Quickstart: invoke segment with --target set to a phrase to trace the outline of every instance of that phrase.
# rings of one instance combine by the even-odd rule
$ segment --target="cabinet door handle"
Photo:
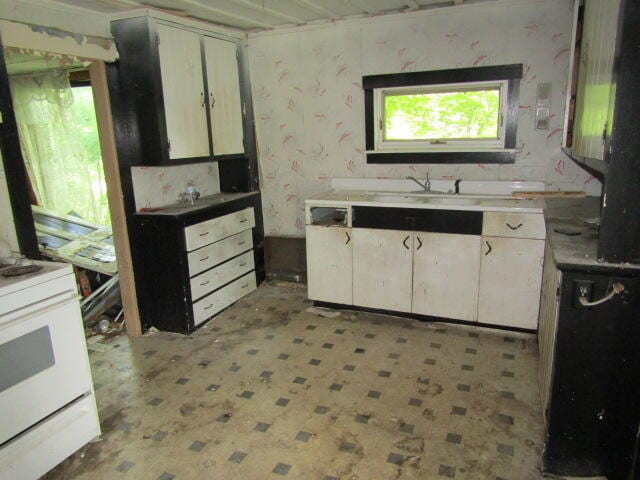
[[[205,261],[209,259],[209,256],[206,256],[206,257],[199,259],[200,262]]]
[[[246,218],[241,220],[240,219],[239,223],[244,223],[248,221],[248,219]]]
[[[200,237],[203,237],[209,234],[210,233],[208,230],[207,232],[199,234]]]
[[[487,255],[492,251],[492,248],[489,242],[487,241],[485,241],[487,248],[488,248],[484,255],[486,256]]]
[[[244,262],[238,265],[241,267],[242,267],[248,264],[246,263],[248,262]]]
[[[238,244],[239,246],[244,244],[247,242],[245,241],[240,241],[242,242],[238,242]]]
[[[516,226],[512,226],[510,223],[506,223],[506,226],[513,231],[514,230],[516,230],[523,226],[523,224],[521,223]]]
[[[248,287],[249,284],[247,283],[241,286],[243,287],[240,288],[244,288],[243,289],[247,287]]]
[[[416,236],[416,238],[419,244],[416,250],[420,250],[421,246],[422,248],[423,243],[422,243],[420,238],[418,237],[420,236]]]
[[[204,92],[202,92],[200,93],[201,99],[201,107],[204,108],[205,106],[205,101]]]
[[[205,307],[204,306],[204,310],[207,310],[213,307],[213,304],[211,304]]]
[[[405,249],[409,250],[409,248],[407,244],[406,245],[407,240],[411,237],[409,236],[408,236],[402,241],[404,242],[402,242],[405,248]]]
[[[210,281],[208,280],[199,284],[201,285],[199,286],[204,286],[210,283]]]
[[[210,93],[210,108],[212,108],[213,110],[215,103],[215,99],[213,93]]]
[[[345,245],[349,243],[351,239],[349,233],[347,232],[345,232],[345,234],[347,238],[346,243],[345,241]]]

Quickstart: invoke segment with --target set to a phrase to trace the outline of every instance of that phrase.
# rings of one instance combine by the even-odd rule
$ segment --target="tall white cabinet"
[[[157,28],[161,76],[170,159],[209,156],[209,140],[208,136],[204,85],[200,43],[200,35],[191,31],[159,24]]]
[[[211,134],[213,150],[215,155],[224,155],[244,153],[242,111],[236,45],[229,42],[210,37],[203,37],[203,44],[208,86],[208,97],[207,102],[210,110],[211,120]]]

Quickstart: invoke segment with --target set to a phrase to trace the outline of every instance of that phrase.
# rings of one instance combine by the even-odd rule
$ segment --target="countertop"
[[[594,197],[579,199],[547,199],[544,213],[547,231],[547,236],[556,262],[559,267],[569,268],[573,267],[595,269],[627,269],[640,270],[639,264],[598,262],[597,257],[598,233],[597,227],[592,224],[591,220],[599,218],[600,207],[599,198]],[[567,233],[574,233],[579,232],[579,235],[569,235]]]
[[[544,200],[518,200],[510,196],[490,195],[467,195],[396,192],[333,190],[306,200],[304,204],[315,206],[347,206],[351,205],[360,206],[374,206],[379,207],[433,209],[479,211],[517,212],[524,213],[543,213]]]
[[[198,198],[193,205],[186,203],[178,203],[162,207],[155,208],[148,211],[140,211],[135,213],[135,215],[142,216],[171,216],[175,217],[198,212],[206,209],[215,207],[237,200],[251,196],[258,195],[260,191],[254,191],[250,192],[228,193],[220,193]]]

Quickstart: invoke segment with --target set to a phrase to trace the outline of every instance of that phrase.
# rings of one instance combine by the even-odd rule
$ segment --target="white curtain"
[[[34,190],[42,206],[63,214],[75,213],[85,219],[103,225],[110,225],[102,162],[97,136],[97,129],[92,101],[90,87],[78,95],[70,86],[67,73],[61,70],[11,77],[10,83],[23,155]]]

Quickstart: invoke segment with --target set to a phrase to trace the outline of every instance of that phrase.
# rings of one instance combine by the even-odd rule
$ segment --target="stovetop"
[[[72,266],[69,264],[55,262],[41,261],[30,261],[34,265],[40,266],[43,268],[36,272],[14,277],[4,277],[0,275],[0,300],[4,296],[19,290],[43,283],[58,277],[72,273]],[[0,267],[0,272],[9,266],[5,266]]]

